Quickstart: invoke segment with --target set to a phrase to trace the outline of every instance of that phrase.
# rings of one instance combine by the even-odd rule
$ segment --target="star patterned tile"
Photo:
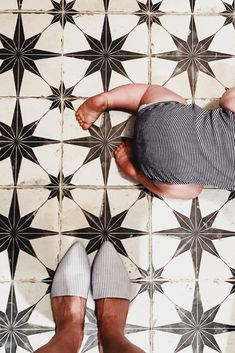
[[[193,200],[174,200],[154,196],[121,172],[114,159],[114,151],[122,141],[131,141],[136,117],[128,112],[116,111],[105,111],[90,129],[83,131],[76,122],[75,111],[87,97],[123,84],[144,82],[161,84],[202,107],[211,108],[218,107],[218,100],[227,88],[234,86],[235,48],[234,0],[119,0],[44,0],[39,2],[31,0],[1,0],[0,5],[0,258],[0,353],[34,352],[54,335],[55,325],[51,312],[50,297],[51,286],[58,262],[74,242],[79,241],[85,246],[91,265],[97,251],[105,240],[112,241],[128,272],[131,285],[131,301],[125,331],[127,338],[147,353],[214,353],[233,353],[235,341],[234,298],[235,288],[235,217],[234,212],[235,192],[230,190],[218,190],[211,185]],[[80,352],[98,353],[97,328],[93,299],[89,293],[85,324],[85,334]]]
[[[209,348],[213,351],[220,352],[222,351],[217,341],[217,336],[222,334],[228,337],[235,329],[235,325],[230,323],[226,323],[224,317],[221,321],[217,320],[217,316],[230,296],[229,294],[224,293],[225,297],[214,305],[210,304],[209,307],[204,307],[200,291],[200,287],[197,282],[194,286],[190,283],[191,309],[188,308],[189,303],[187,302],[181,304],[182,289],[184,288],[185,292],[190,290],[182,282],[180,290],[174,285],[173,288],[169,288],[167,293],[164,298],[157,297],[162,304],[159,306],[160,312],[156,306],[156,316],[158,313],[154,330],[156,330],[155,339],[155,351],[159,352],[158,337],[158,331],[163,332],[165,337],[164,342],[162,342],[163,336],[160,335],[160,340],[164,345],[167,344],[170,349],[169,351],[179,352],[189,347],[193,353],[202,352],[207,348]],[[164,306],[170,318],[170,312],[172,310],[171,319],[174,323],[165,324],[166,318],[162,315],[164,311]],[[175,337],[171,337],[171,334],[177,335],[178,339],[176,341]],[[190,296],[188,292],[186,296]]]
[[[74,71],[84,72],[81,78],[74,75],[70,78],[65,71],[64,78],[67,85],[73,86],[77,86],[75,92],[80,88],[80,95],[87,96],[91,94],[87,92],[87,82],[89,85],[92,77],[100,77],[97,83],[101,80],[102,86],[92,87],[98,90],[107,90],[115,85],[134,82],[134,77],[127,72],[127,67],[133,67],[141,71],[142,75],[140,74],[139,80],[146,81],[146,75],[148,67],[147,62],[148,39],[146,27],[142,32],[137,25],[137,17],[133,15],[127,15],[122,18],[123,23],[121,29],[117,25],[120,21],[120,16],[116,15],[104,16],[99,15],[89,16],[84,15],[78,18],[75,24],[70,31],[68,26],[65,30],[65,41],[67,40],[64,49],[65,63],[66,67],[73,65]],[[142,40],[144,44],[141,50],[136,43],[137,38]],[[92,26],[91,23],[96,23],[96,27]],[[81,37],[80,41],[74,40]],[[132,68],[128,71],[132,74]],[[90,26],[86,26],[90,23]],[[85,68],[84,60],[86,64]]]
[[[234,62],[229,60],[234,57],[235,49],[234,45],[226,44],[226,42],[221,43],[221,39],[228,30],[231,37],[234,34],[224,24],[223,18],[216,16],[205,17],[192,15],[190,16],[184,16],[180,19],[181,27],[175,27],[175,16],[165,16],[162,20],[162,26],[158,26],[152,31],[153,47],[153,68],[152,75],[154,81],[160,83],[186,97],[201,98],[214,82],[215,87],[211,92],[213,98],[216,91],[221,95],[227,87],[232,87],[232,82],[224,79],[222,74],[227,63],[228,68]],[[160,71],[158,67],[166,67],[165,60],[170,62],[168,66],[169,70],[167,77],[162,77],[166,71]],[[200,31],[204,28],[206,23],[210,25],[207,31]],[[166,45],[171,49],[166,51]],[[183,87],[178,86],[180,82]]]
[[[57,24],[51,24],[51,16],[44,14],[38,17],[34,14],[22,14],[18,13],[17,15],[5,14],[1,14],[0,37],[0,61],[1,59],[0,74],[1,80],[5,82],[4,89],[0,90],[0,95],[9,95],[14,96],[25,95],[30,96],[35,95],[39,96],[42,95],[42,88],[46,94],[52,84],[60,83],[61,69],[61,45],[62,33],[61,26]],[[32,81],[34,81],[35,86],[32,90]],[[43,65],[39,64],[41,60],[45,61]],[[34,25],[37,17],[37,26]]]
[[[33,185],[38,184],[45,184],[49,182],[49,174],[57,173],[60,167],[61,155],[61,147],[60,143],[61,133],[61,119],[57,112],[51,108],[49,100],[19,99],[2,99],[0,103],[1,109],[0,134],[0,166],[2,165],[2,172],[0,175],[0,184],[5,185],[14,184],[12,185],[23,184]],[[48,159],[44,165],[44,156],[46,149],[48,152]],[[54,125],[53,131],[47,128],[50,124]],[[7,105],[9,107],[5,113],[3,108]]]

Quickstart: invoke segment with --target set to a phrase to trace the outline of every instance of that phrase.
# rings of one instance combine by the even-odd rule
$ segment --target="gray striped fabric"
[[[51,293],[51,297],[60,296],[77,296],[87,298],[90,286],[90,267],[88,258],[85,250],[82,244],[77,242],[72,245],[63,258],[60,263],[57,269],[53,280]]]
[[[129,277],[124,265],[118,253],[113,245],[109,241],[105,241],[97,253],[92,266],[92,291],[93,299],[100,299],[109,297],[126,299],[130,300],[131,292]]]
[[[212,110],[206,110],[194,104],[186,105],[176,102],[160,102],[145,107],[137,113],[136,120],[134,138],[134,151],[137,167],[151,180],[156,183],[188,184],[192,183],[206,185],[213,185],[222,189],[235,190],[235,114],[220,108]]]

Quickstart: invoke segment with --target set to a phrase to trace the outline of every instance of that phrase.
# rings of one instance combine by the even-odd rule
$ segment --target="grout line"
[[[152,281],[153,274],[152,272],[153,266],[153,255],[152,248],[153,250],[152,241],[152,222],[153,202],[153,198],[150,194],[149,197],[149,256],[150,262],[149,260],[150,270],[150,277]],[[150,353],[154,353],[154,349],[153,334],[152,330],[153,324],[153,293],[150,294],[152,294],[150,297],[150,309],[149,307],[150,315],[150,320],[149,325],[150,323],[149,337]]]
[[[64,32],[63,28],[64,20],[64,16],[62,16],[61,37],[61,46],[62,60],[60,74],[60,90],[61,108],[61,112],[60,116],[61,120],[61,132],[60,153],[60,170],[59,191],[59,210],[58,214],[59,236],[59,247],[58,262],[59,262],[61,258],[62,248],[62,229],[63,225],[62,223],[63,219],[62,214],[63,216],[63,203],[62,205],[63,197],[63,182],[62,178],[63,166],[63,154],[64,150],[63,145],[63,140],[64,118],[64,103],[62,81],[63,83],[63,70],[64,64],[63,60],[64,44]],[[63,10],[64,8],[64,2],[63,0],[62,4]]]
[[[48,100],[48,96],[5,96],[0,96],[0,100],[4,100],[17,99],[17,98],[21,100],[33,99],[37,99]],[[217,101],[220,99],[220,95],[219,97],[196,97],[195,101]],[[66,100],[72,100],[70,101],[80,100],[84,100],[90,97],[86,96],[88,97],[82,96],[74,96],[74,98],[67,97]],[[151,70],[151,63],[152,65],[151,59],[152,57],[156,57],[151,55],[151,57],[149,57],[149,69],[147,70]],[[151,84],[152,77],[151,79],[151,73],[148,72],[148,77],[150,84]],[[192,99],[192,97],[184,97],[187,101],[191,101]],[[109,110],[112,111],[116,111],[114,110]],[[124,110],[123,113],[126,113]],[[205,54],[205,58],[207,57]],[[62,55],[61,55],[62,57],[64,56]]]
[[[191,15],[198,16],[219,16],[223,17],[227,16],[231,16],[230,12],[223,11],[213,12],[207,11],[209,12],[201,12],[197,11],[191,12],[190,11],[186,12],[180,11],[182,12],[173,12],[175,11],[170,12],[166,11],[168,12],[149,12],[149,15],[154,14],[154,15],[159,14],[163,16],[193,16]],[[139,10],[130,12],[126,11],[110,11],[106,12],[103,10],[93,10],[95,11],[87,10],[81,10],[83,11],[75,10],[78,12],[77,17],[78,18],[82,15],[108,15],[137,16],[138,14],[142,14],[144,13]],[[59,11],[45,10],[36,10],[38,9],[32,10],[28,9],[24,10],[10,9],[6,9],[4,10],[0,10],[0,15],[3,14],[13,14],[11,15],[24,14],[28,15],[37,14],[42,15],[59,14],[63,13],[63,11]],[[71,13],[68,10],[67,13]]]

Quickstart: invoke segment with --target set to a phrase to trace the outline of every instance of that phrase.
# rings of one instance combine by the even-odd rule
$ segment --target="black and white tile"
[[[91,262],[103,241],[108,239],[115,245],[129,273],[132,287],[132,300],[126,328],[127,337],[147,353],[169,352],[206,353],[218,352],[229,353],[234,351],[235,335],[234,295],[235,291],[235,217],[234,212],[235,192],[207,188],[195,200],[181,201],[153,197],[119,172],[113,157],[114,150],[121,142],[132,138],[134,117],[126,113],[112,111],[104,113],[88,131],[81,131],[73,115],[78,106],[89,96],[122,84],[135,82],[160,83],[202,106],[215,107],[226,88],[234,86],[235,49],[234,0],[131,0],[127,1],[103,0],[58,0],[1,0],[0,5],[0,248],[0,352],[12,353],[33,351],[49,340],[55,329],[50,306],[50,287],[57,264],[70,245],[78,240],[84,244]],[[97,353],[97,328],[93,301],[89,297],[86,318],[85,335],[81,352]]]

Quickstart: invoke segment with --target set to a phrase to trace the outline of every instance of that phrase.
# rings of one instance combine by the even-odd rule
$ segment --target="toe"
[[[84,122],[83,123],[83,127],[81,127],[85,130],[89,129],[91,125],[91,124]]]

